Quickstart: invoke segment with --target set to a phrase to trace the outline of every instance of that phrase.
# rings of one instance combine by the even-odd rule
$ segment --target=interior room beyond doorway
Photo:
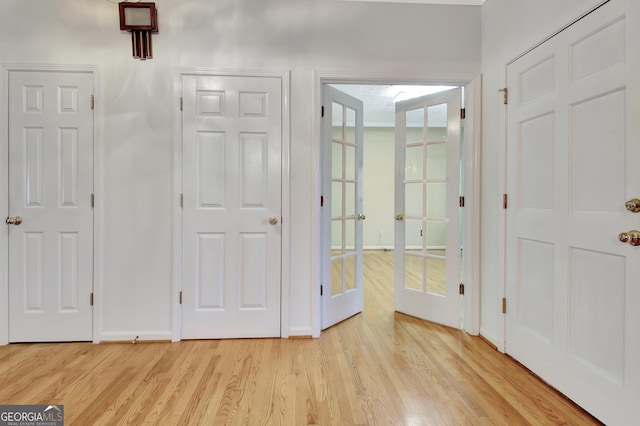
[[[363,157],[363,203],[366,219],[363,224],[364,267],[365,283],[366,287],[366,277],[373,270],[382,271],[389,278],[388,286],[393,289],[394,263],[394,231],[396,211],[394,196],[395,192],[396,144],[396,102],[419,97],[453,88],[454,86],[346,84],[330,84],[334,88],[363,101],[364,110]],[[427,278],[428,290],[435,294],[444,294],[445,288],[446,253],[444,249],[446,236],[443,228],[430,230],[432,235],[438,233],[442,234],[430,243],[426,267],[429,271]],[[447,125],[446,111],[440,114],[435,111],[428,123],[431,139],[445,138]],[[405,246],[407,250],[419,249],[424,229],[413,229],[406,232]],[[445,192],[432,194],[428,202],[433,205],[432,209],[437,209],[445,204]],[[407,132],[418,133],[422,131],[423,124],[407,115]],[[434,167],[445,167],[445,158],[437,159],[438,155],[446,156],[446,152],[433,152],[430,164]],[[420,264],[408,265],[406,274],[411,276],[411,269],[416,269],[415,276],[420,276]],[[341,270],[332,269],[332,274],[342,274]],[[355,274],[355,271],[346,270],[346,275]],[[340,282],[336,278],[331,283]],[[332,247],[337,245],[332,240]]]

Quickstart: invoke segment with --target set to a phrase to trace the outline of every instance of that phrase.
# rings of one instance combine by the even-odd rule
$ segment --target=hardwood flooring
[[[184,341],[179,343],[93,344],[85,343],[43,344],[18,344],[0,347],[0,404],[65,404],[66,425],[156,424],[163,425],[542,425],[559,424],[588,425],[599,423],[538,379],[516,362],[496,351],[479,338],[393,312],[393,283],[378,270],[382,262],[368,255],[365,270],[365,311],[323,332],[320,339],[249,339],[214,341]]]

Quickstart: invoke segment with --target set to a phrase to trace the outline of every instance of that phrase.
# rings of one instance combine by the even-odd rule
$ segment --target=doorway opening
[[[425,293],[446,298],[447,262],[455,263],[457,277],[462,277],[463,254],[466,220],[462,210],[454,216],[457,223],[455,249],[446,251],[447,241],[448,216],[444,211],[449,197],[449,211],[453,192],[456,205],[464,206],[464,200],[455,194],[465,194],[465,167],[467,151],[465,147],[465,119],[457,120],[459,153],[452,168],[451,159],[452,153],[447,154],[447,132],[451,132],[451,114],[447,115],[447,104],[441,101],[421,108],[412,104],[410,99],[428,99],[434,93],[458,90],[458,105],[465,107],[468,101],[460,84],[441,85],[352,84],[333,83],[322,85],[326,99],[326,85],[363,102],[362,153],[353,155],[362,159],[356,166],[361,168],[360,179],[354,177],[355,186],[362,185],[361,192],[352,191],[355,196],[353,218],[363,220],[359,249],[357,236],[350,243],[342,226],[336,227],[335,207],[330,206],[332,216],[323,215],[322,226],[331,228],[322,233],[326,241],[322,245],[323,265],[332,265],[322,268],[324,292],[331,291],[330,297],[324,295],[322,304],[341,293],[326,285],[338,276],[355,283],[361,282],[365,289],[367,281],[375,280],[382,281],[389,289],[389,294],[394,295],[394,283],[399,282],[396,263],[403,263],[400,279],[410,291],[413,284],[424,287]],[[344,204],[345,183],[336,187],[335,164],[350,164],[343,157],[344,150],[327,149],[326,145],[338,146],[336,137],[343,125],[348,130],[356,124],[339,121],[347,107],[330,101],[338,107],[330,109],[333,126],[321,139],[323,157],[322,166],[323,196],[333,202],[333,196],[326,197],[327,187],[338,188],[338,194]],[[402,169],[414,167],[422,180],[419,184],[409,185],[415,177],[398,178],[398,156],[402,156]],[[362,267],[355,260],[350,271],[347,263],[340,259],[340,253],[362,250]],[[453,191],[447,189],[447,168],[458,173]],[[399,209],[397,200],[398,179],[402,180],[401,186],[403,194],[408,191],[406,207],[403,201]],[[412,198],[419,207],[421,214],[407,212],[407,219],[401,225]],[[462,303],[459,297],[457,303],[458,322],[453,325],[462,327]],[[398,142],[397,117],[401,117],[404,142]],[[403,234],[400,257],[396,235],[399,228]],[[441,170],[442,176],[431,174],[427,176],[426,167],[432,170]],[[322,329],[332,325],[323,319]],[[327,161],[335,163],[327,169]],[[411,220],[417,215],[423,220]],[[327,139],[329,132],[334,138]]]

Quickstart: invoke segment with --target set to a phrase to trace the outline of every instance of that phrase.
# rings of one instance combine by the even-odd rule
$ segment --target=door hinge
[[[180,111],[183,111],[183,97],[180,97]]]
[[[459,199],[459,207],[465,207],[465,198],[464,196],[460,196]]]
[[[91,110],[94,110],[95,108],[95,98],[93,94],[90,97],[90,104]]]
[[[503,194],[503,209],[507,209],[508,207],[508,196],[507,194]]]
[[[183,301],[183,293],[181,290],[179,293],[179,304],[182,305]]]
[[[323,207],[324,205],[324,196],[321,196],[320,199],[320,206]]]
[[[323,105],[321,108],[321,117],[323,118],[325,114],[325,109]]]
[[[320,295],[323,296],[323,285],[321,285],[320,290]]]
[[[500,89],[498,91],[503,93],[503,102],[506,106],[508,103],[508,88],[504,87],[506,88]]]
[[[459,293],[460,295],[464,295],[465,294],[464,285],[463,283],[460,283],[459,288]]]
[[[95,196],[92,192],[91,197],[91,201],[90,199],[91,205],[91,207],[94,208],[95,206]]]
[[[181,193],[179,199],[180,207],[183,208],[184,201],[184,197]]]
[[[502,300],[502,313],[505,314],[507,313],[507,300],[508,299],[504,298]]]
[[[460,119],[465,119],[466,117],[466,108],[462,108],[460,111]]]
[[[94,293],[92,293],[94,292],[90,293],[90,306],[93,306],[94,304]]]

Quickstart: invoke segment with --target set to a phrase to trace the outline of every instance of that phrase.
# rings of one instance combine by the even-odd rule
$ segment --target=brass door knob
[[[633,246],[640,246],[640,231],[636,230],[632,230],[628,232],[623,232],[618,235],[618,238],[620,242],[624,243],[628,243]]]
[[[269,224],[274,225],[278,224],[278,218],[275,216],[270,216],[268,219]]]
[[[367,217],[363,214],[359,214],[358,216],[358,220],[365,220],[366,218]]]
[[[5,223],[11,225],[20,225],[22,222],[22,218],[19,216],[17,216],[13,218],[9,217],[6,218]]]
[[[640,199],[634,198],[634,199],[627,201],[625,204],[626,209],[631,212],[635,213],[639,213],[640,211]]]
[[[395,220],[400,221],[402,221],[404,219],[404,215],[402,214],[398,214],[395,216]]]

